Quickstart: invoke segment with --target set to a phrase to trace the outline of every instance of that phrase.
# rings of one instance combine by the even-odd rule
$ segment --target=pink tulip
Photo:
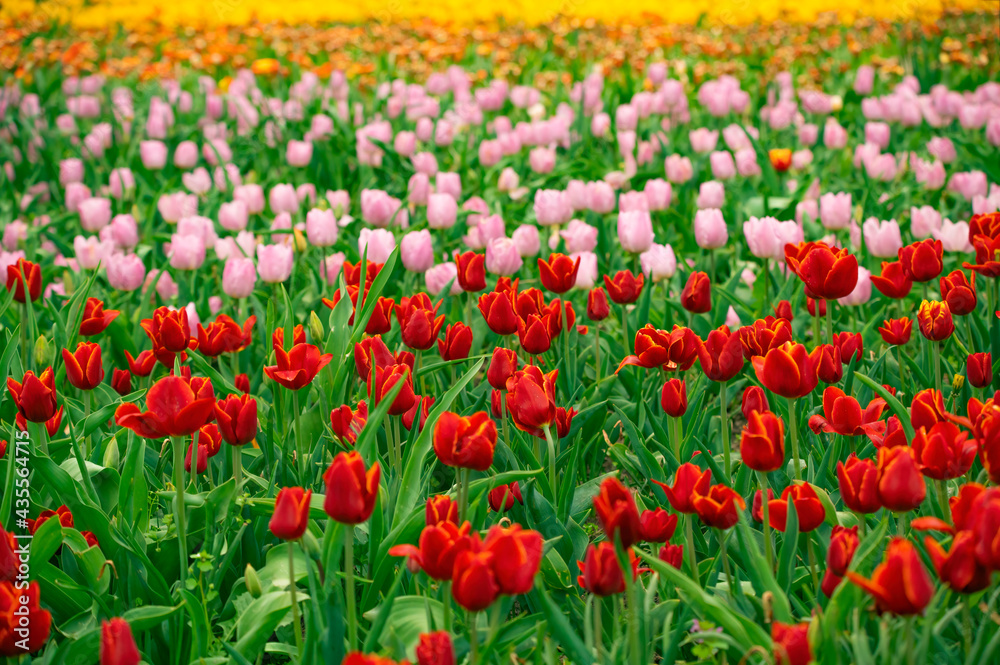
[[[775,218],[767,216],[762,218],[752,217],[743,224],[744,234],[748,247],[753,255],[759,258],[770,259],[779,259],[784,257],[784,244],[779,241],[777,227],[778,223]]]
[[[867,122],[864,130],[866,142],[872,143],[879,146],[883,150],[888,147],[890,139],[890,129],[888,124],[881,122]]]
[[[415,205],[427,205],[430,194],[430,182],[427,173],[417,172],[410,177],[408,184],[407,195],[408,201]]]
[[[533,208],[538,223],[542,225],[558,225],[569,221],[573,211],[564,192],[559,190],[540,189],[535,192]]]
[[[741,321],[735,309],[730,305],[728,308],[725,323],[731,330],[737,330],[741,325]]]
[[[644,192],[634,191],[620,193],[618,204],[619,212],[625,212],[640,211],[649,212],[649,204]]]
[[[730,179],[736,175],[736,166],[731,153],[725,150],[712,152],[709,159],[713,177],[719,180]]]
[[[338,278],[346,258],[344,252],[338,252],[326,257],[325,262],[321,262],[320,267],[320,278],[324,280],[327,284],[336,285],[338,282]]]
[[[394,150],[400,155],[404,157],[409,157],[413,155],[416,148],[416,137],[413,132],[405,131],[399,131],[394,138],[393,145]]]
[[[149,170],[160,170],[164,168],[167,160],[168,153],[166,145],[162,141],[154,140],[147,140],[140,142],[140,157],[144,167]]]
[[[954,173],[949,182],[949,190],[954,191],[962,195],[967,201],[971,201],[975,196],[987,196],[988,182],[985,173],[981,171],[970,171]]]
[[[501,192],[511,192],[517,189],[519,185],[519,177],[516,172],[510,167],[505,167],[498,178],[497,188]]]
[[[825,229],[834,230],[848,228],[853,215],[851,194],[844,192],[839,193],[828,193],[821,196],[819,202],[819,218]]]
[[[233,193],[234,199],[244,203],[249,214],[258,214],[264,210],[265,206],[265,200],[263,190],[261,186],[257,184],[246,184],[235,187]]]
[[[724,205],[725,197],[725,189],[722,183],[714,180],[701,183],[696,203],[698,208],[720,208]]]
[[[199,167],[191,172],[182,174],[181,178],[184,186],[191,193],[197,195],[204,194],[211,190],[213,184],[212,179],[205,167]]]
[[[445,193],[435,193],[428,196],[427,215],[428,224],[431,228],[438,229],[452,228],[457,220],[458,205],[452,195]]]
[[[481,166],[488,168],[499,163],[503,156],[503,153],[499,141],[491,139],[486,139],[480,142],[478,150],[478,155]]]
[[[309,243],[314,246],[321,247],[331,246],[336,242],[338,235],[338,229],[337,220],[332,210],[326,209],[313,208],[306,214],[306,232]]]
[[[486,270],[492,274],[507,276],[513,275],[519,271],[523,264],[523,260],[516,244],[512,239],[501,237],[490,240],[486,247],[486,255],[485,262]]]
[[[598,229],[584,222],[575,219],[570,221],[566,229],[560,231],[560,235],[564,241],[567,253],[575,253],[580,252],[593,251],[597,244]]]
[[[987,121],[985,134],[987,142],[994,146],[1000,147],[1000,116],[993,116]]]
[[[804,146],[811,146],[815,145],[818,139],[819,130],[817,125],[810,123],[805,123],[798,128],[798,134],[799,142]]]
[[[438,193],[443,193],[450,194],[456,201],[460,199],[462,195],[462,188],[460,175],[455,172],[443,172],[439,171],[435,177],[435,188]]]
[[[525,224],[517,228],[513,233],[511,238],[515,243],[522,257],[529,257],[537,255],[540,250],[540,240],[537,227]]]
[[[247,298],[253,293],[257,277],[257,271],[252,258],[236,256],[232,256],[227,259],[223,270],[222,281],[222,288],[224,293],[231,298]]]
[[[830,149],[842,149],[846,146],[848,138],[847,131],[833,118],[827,118],[824,127],[824,146]]]
[[[580,262],[574,287],[583,290],[588,290],[594,287],[598,278],[598,274],[597,255],[590,251],[569,254],[574,261],[579,258]]]
[[[113,248],[112,242],[102,241],[96,236],[83,237],[79,235],[74,238],[74,251],[76,260],[80,268],[87,270],[96,269],[110,254]]]
[[[672,199],[672,187],[670,183],[665,180],[657,178],[649,180],[646,183],[643,190],[646,198],[649,210],[654,211],[666,210],[670,206]]]
[[[237,166],[231,163],[228,163],[223,166],[219,166],[214,169],[212,175],[213,182],[218,190],[223,192],[241,185],[242,183],[242,177]]]
[[[276,184],[270,190],[268,194],[268,200],[271,211],[275,214],[279,214],[285,212],[293,213],[298,211],[299,207],[299,200],[294,187],[290,184]]]
[[[403,236],[400,243],[400,257],[406,270],[418,273],[425,272],[434,265],[434,253],[431,235],[428,230],[424,229],[419,231],[413,231]]]
[[[615,204],[615,193],[611,185],[602,180],[587,183],[586,188],[586,197],[587,203],[586,207],[590,210],[600,214],[606,214],[614,210]]]
[[[762,172],[757,160],[757,156],[755,151],[751,148],[745,148],[737,151],[735,158],[737,171],[742,177],[750,177],[758,175]]]
[[[932,230],[932,234],[934,238],[941,241],[944,251],[953,252],[964,252],[969,253],[974,251],[973,247],[969,242],[968,238],[969,234],[969,226],[967,222],[962,221],[954,223],[947,219],[943,220],[940,228]]]
[[[169,255],[171,267],[178,270],[196,270],[205,262],[206,250],[204,239],[196,235],[188,235],[172,234]]]
[[[862,227],[865,244],[867,249],[873,256],[883,258],[898,257],[898,251],[903,245],[898,224],[895,219],[882,221],[870,216],[864,223]]]
[[[721,210],[714,208],[703,208],[696,212],[694,220],[694,231],[696,243],[703,249],[713,249],[724,247],[728,241],[728,229]]]
[[[325,195],[328,202],[335,215],[339,218],[348,213],[350,209],[350,194],[345,190],[328,190]]]
[[[450,291],[450,295],[457,295],[463,291],[457,281],[457,268],[454,262],[445,262],[431,267],[424,273],[426,286],[429,293],[438,297],[451,283]]]
[[[80,218],[81,226],[86,230],[92,232],[97,232],[109,223],[111,219],[111,203],[109,199],[101,197],[93,197],[80,201],[77,207]]]
[[[126,254],[116,253],[108,256],[105,264],[108,283],[114,289],[124,291],[133,291],[139,288],[143,283],[146,273],[142,260],[136,254]]]
[[[939,159],[932,162],[928,162],[918,159],[914,159],[912,164],[915,180],[929,190],[937,190],[944,186],[947,175],[943,164]]]
[[[65,192],[65,202],[67,210],[71,212],[78,212],[80,203],[85,200],[91,198],[91,190],[85,185],[81,183],[73,182],[66,185]]]
[[[104,233],[108,231],[108,238],[116,245],[121,248],[130,249],[138,244],[138,231],[137,222],[131,214],[119,214],[114,217],[109,226],[101,230],[102,240],[104,237]]]
[[[643,271],[652,281],[657,282],[671,278],[676,271],[676,256],[670,244],[662,245],[653,243],[647,251],[640,254],[640,264]]]
[[[169,223],[176,223],[184,217],[193,215],[197,213],[197,197],[183,192],[177,192],[172,194],[165,194],[161,196],[157,203],[157,207],[164,220]]]
[[[175,148],[173,160],[174,166],[180,169],[187,170],[192,168],[197,164],[199,155],[197,145],[192,141],[183,141]]]
[[[927,145],[927,151],[932,155],[944,163],[949,163],[953,161],[957,158],[957,152],[951,140],[945,137],[936,136],[930,139]]]
[[[395,248],[395,239],[392,233],[386,229],[378,228],[374,229],[364,228],[359,233],[358,248],[359,254],[363,256],[367,248],[367,260],[374,263],[384,263]]]
[[[619,241],[624,251],[639,255],[650,248],[654,240],[652,221],[648,211],[635,210],[635,211],[619,212],[617,227]]]
[[[678,184],[686,182],[693,176],[693,168],[689,158],[680,156],[681,155],[673,154],[666,158],[665,163],[666,179],[673,184]]]
[[[719,134],[718,130],[710,130],[706,128],[699,128],[689,132],[689,140],[693,151],[697,153],[708,153],[714,150],[718,142]]]
[[[221,204],[219,212],[219,223],[224,229],[232,231],[239,231],[245,229],[248,223],[248,214],[247,205],[241,200],[238,199],[234,201]]]
[[[910,232],[918,239],[929,237],[942,227],[942,218],[939,212],[930,206],[926,205],[919,207],[911,207],[910,215],[911,221],[911,225]]]
[[[59,180],[61,185],[66,186],[72,183],[78,183],[82,182],[84,175],[84,166],[82,160],[75,158],[70,158],[60,161],[60,171]]]
[[[858,280],[854,290],[848,295],[837,300],[839,304],[847,306],[856,306],[866,303],[870,300],[872,291],[871,272],[867,269],[863,267],[859,267],[858,272]]]
[[[868,65],[861,65],[856,72],[853,88],[856,93],[860,95],[869,95],[872,91],[874,83],[875,72],[874,68]]]
[[[293,248],[289,245],[279,244],[258,245],[256,249],[258,270],[261,279],[267,283],[278,283],[286,281],[291,274],[293,266]]]

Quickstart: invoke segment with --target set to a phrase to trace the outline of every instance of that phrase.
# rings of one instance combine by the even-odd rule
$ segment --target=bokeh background
[[[700,21],[728,24],[776,21],[809,22],[828,12],[836,11],[838,20],[850,22],[858,18],[934,20],[947,10],[989,9],[997,6],[998,0],[685,0],[681,2],[665,2],[661,0],[628,0],[624,3],[604,0],[519,0],[480,2],[457,0],[180,0],[149,2],[121,0],[5,0],[0,8],[0,15],[12,20],[39,13],[81,27],[95,27],[118,23],[128,26],[151,21],[172,25],[225,25],[278,21],[291,24],[336,21],[359,23],[369,21],[390,22],[428,19],[440,24],[499,20],[536,25],[561,17],[587,22],[620,23],[694,23]]]

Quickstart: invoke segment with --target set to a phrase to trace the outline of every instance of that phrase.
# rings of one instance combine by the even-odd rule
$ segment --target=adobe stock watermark
[[[30,573],[30,552],[32,535],[28,533],[28,515],[31,493],[29,476],[30,472],[29,461],[31,444],[30,435],[27,431],[16,431],[8,463],[15,465],[14,498],[14,507],[16,531],[14,532],[15,546],[14,552],[17,556],[19,563],[13,584],[15,589],[22,592],[28,590]],[[29,607],[30,597],[22,593],[16,600],[16,606],[13,614],[16,620],[13,630],[17,639],[14,643],[16,648],[21,649],[25,655],[29,652],[29,639],[31,632],[31,613]]]

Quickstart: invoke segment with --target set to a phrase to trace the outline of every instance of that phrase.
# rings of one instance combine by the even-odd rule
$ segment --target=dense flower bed
[[[971,15],[918,29],[932,40],[884,43],[890,27],[779,29],[768,45],[753,42],[762,32],[684,32],[701,45],[661,41],[639,55],[615,53],[612,29],[562,30],[560,44],[591,44],[579,51],[534,49],[530,30],[492,55],[442,31],[438,59],[396,61],[409,80],[393,75],[395,48],[344,64],[248,44],[190,68],[159,29],[138,34],[132,48],[161,48],[166,68],[128,61],[127,35],[100,52],[61,27],[30,40],[0,95],[2,366],[8,382],[0,404],[0,654],[45,663],[417,663],[885,662],[988,663],[1000,658],[996,576],[1000,563],[1000,401],[993,357],[1000,354],[1000,105],[995,16]],[[745,57],[730,66],[717,58],[729,37]],[[803,34],[813,34],[829,51],[801,49]],[[191,33],[192,53],[211,52],[210,42]]]

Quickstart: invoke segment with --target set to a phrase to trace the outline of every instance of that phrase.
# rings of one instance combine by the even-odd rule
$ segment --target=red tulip
[[[203,355],[210,357],[216,357],[224,353],[231,353],[237,351],[245,346],[245,337],[251,334],[252,328],[256,321],[256,317],[251,316],[247,321],[248,326],[245,331],[235,320],[224,314],[219,314],[215,321],[209,324],[207,328],[199,323],[197,327],[198,349]]]
[[[83,317],[81,321],[80,332],[82,336],[88,337],[97,335],[104,331],[119,314],[119,310],[109,310],[105,311],[103,302],[99,299],[94,297],[89,297],[85,303]]]
[[[783,491],[780,499],[769,500],[768,505],[770,526],[783,533],[786,527],[789,504],[794,505],[798,521],[798,529],[800,533],[812,531],[819,527],[825,519],[825,510],[812,485],[806,482],[787,486]]]
[[[879,449],[877,488],[878,497],[883,506],[895,512],[904,512],[916,509],[922,502],[926,494],[926,487],[913,451],[907,447],[884,448]]]
[[[740,450],[743,463],[753,470],[767,472],[779,469],[784,463],[785,458],[784,441],[784,427],[782,419],[770,412],[753,411],[749,414],[747,426],[743,429],[740,444]]]
[[[816,353],[809,355],[803,345],[792,342],[788,342],[767,352],[763,357],[755,356],[752,361],[757,379],[767,388],[773,392],[789,399],[793,399],[807,395],[815,388],[818,382]]]
[[[942,480],[960,477],[969,471],[976,455],[977,445],[975,440],[968,438],[970,433],[962,431],[951,422],[940,422],[930,428],[922,427],[916,431],[912,443],[912,450],[921,472],[926,476],[933,479]]]
[[[663,410],[667,415],[675,418],[683,416],[686,412],[688,404],[686,386],[684,379],[672,378],[664,383],[661,394],[661,406]]]
[[[976,388],[985,388],[991,384],[993,379],[992,364],[992,357],[990,352],[972,353],[967,358],[967,375],[970,385]]]
[[[432,347],[444,323],[445,316],[437,314],[440,302],[433,306],[429,297],[426,293],[421,292],[409,297],[403,297],[395,308],[396,315],[400,325],[402,341],[409,348],[419,350],[426,350]]]
[[[634,497],[616,477],[609,477],[602,482],[598,495],[594,497],[594,508],[599,521],[609,540],[614,542],[616,537],[620,540],[622,547],[627,548],[641,539],[641,527],[640,520]]]
[[[841,332],[834,334],[833,344],[840,350],[841,359],[844,364],[848,364],[853,360],[860,362],[863,355],[863,341],[860,333]]]
[[[287,389],[296,391],[309,385],[320,371],[333,359],[332,354],[321,354],[320,349],[312,344],[304,343],[295,344],[287,353],[281,346],[274,349],[276,357],[276,365],[263,367],[265,374],[271,379]]]
[[[622,593],[627,589],[622,569],[613,544],[605,540],[597,544],[592,544],[587,547],[584,561],[576,561],[581,573],[576,580],[580,587],[599,597],[603,597]],[[638,577],[638,560],[632,550],[628,549],[628,556],[631,562],[633,579]]]
[[[813,659],[808,635],[809,623],[805,622],[793,625],[786,624],[775,621],[771,627],[771,634],[774,645],[774,658],[776,665],[808,665]]]
[[[769,161],[776,172],[782,173],[790,169],[792,162],[792,151],[788,148],[776,148],[768,150]]]
[[[496,599],[500,592],[499,586],[492,566],[495,554],[488,550],[478,550],[469,549],[459,553],[455,561],[454,570],[452,578],[452,596],[459,605],[470,612],[477,612],[490,606]]]
[[[814,350],[813,354],[816,358],[817,362],[817,375],[819,380],[827,384],[834,384],[839,382],[843,377],[844,370],[842,357],[840,348],[833,344],[820,344]]]
[[[57,408],[54,376],[51,366],[37,376],[30,370],[26,371],[20,383],[12,377],[7,377],[7,387],[13,401],[17,405],[18,413],[28,421],[37,423],[46,422],[52,418]]]
[[[955,328],[950,308],[947,302],[931,301],[924,300],[919,307],[917,318],[921,334],[930,341],[942,341],[947,338],[953,333]]]
[[[941,240],[933,240],[928,238],[898,249],[898,256],[905,274],[915,282],[928,282],[941,274],[943,267],[943,245]]]
[[[484,548],[493,554],[492,566],[500,594],[517,595],[528,593],[532,589],[535,576],[539,569],[543,551],[543,540],[541,534],[534,530],[524,529],[519,525],[515,524],[508,527],[494,525],[489,531],[483,544]]]
[[[601,287],[595,287],[588,292],[587,309],[587,316],[591,321],[598,322],[602,321],[609,316],[610,310],[607,292]]]
[[[244,394],[239,396],[230,395],[215,404],[215,418],[218,425],[223,439],[230,445],[244,445],[253,441],[256,436],[258,427],[257,408],[256,399]]]
[[[681,569],[683,560],[684,550],[684,545],[675,545],[667,543],[659,550],[658,555],[659,559],[667,563],[671,566],[677,569]]]
[[[517,331],[520,344],[526,353],[537,355],[548,351],[551,346],[552,334],[548,326],[549,316],[542,317],[536,314],[529,314],[526,319],[519,318]]]
[[[823,432],[840,434],[845,436],[880,435],[885,431],[886,425],[880,419],[887,403],[880,398],[874,398],[863,412],[856,399],[844,393],[840,388],[829,386],[823,392],[823,416],[815,415],[809,419],[809,427],[816,433]]]
[[[565,293],[575,286],[578,271],[580,264],[580,257],[575,258],[559,253],[552,253],[547,260],[541,258],[537,260],[540,280],[544,288],[551,292],[558,294]]]
[[[759,411],[762,412],[769,411],[769,406],[766,395],[761,387],[752,385],[746,387],[743,392],[741,402],[741,410],[745,418],[749,421],[751,413]]]
[[[645,542],[658,543],[664,543],[672,539],[677,523],[677,515],[669,513],[660,507],[655,509],[643,511],[640,516],[640,540]]]
[[[280,347],[285,349],[284,328],[278,327],[272,332],[272,348],[276,349]],[[306,343],[306,336],[304,326],[300,324],[293,327],[292,346],[300,344]]]
[[[468,358],[473,339],[471,328],[459,321],[453,324],[448,325],[445,331],[444,339],[438,339],[437,343],[440,356],[444,361],[463,360]]]
[[[172,311],[165,307],[160,307],[154,311],[152,319],[142,319],[141,325],[154,345],[154,355],[158,348],[169,354],[179,353],[189,348],[193,348],[196,344],[192,338],[186,308]]]
[[[494,332],[500,335],[511,335],[517,331],[517,316],[514,306],[514,293],[503,291],[492,291],[481,295],[478,300],[478,308],[489,328]]]
[[[958,593],[969,594],[981,591],[990,585],[991,571],[980,563],[976,557],[977,535],[971,531],[960,531],[955,536],[947,553],[933,538],[926,537],[924,541],[938,577],[953,590]]]
[[[1000,262],[998,258],[1000,254],[1000,235],[989,236],[985,235],[975,235],[971,240],[976,256],[975,263],[963,262],[962,267],[973,271],[985,277],[995,278],[1000,276]],[[970,234],[973,228],[970,223]]]
[[[768,316],[764,319],[758,319],[751,325],[741,327],[738,331],[745,358],[749,360],[755,356],[764,356],[772,349],[792,341],[792,330],[788,319],[778,318]]]
[[[618,369],[619,372],[624,366],[635,365],[648,368],[660,367],[669,361],[670,334],[655,328],[648,324],[636,332],[634,343],[635,355],[627,356],[621,363]]]
[[[878,611],[900,615],[908,615],[921,614],[933,596],[934,588],[914,546],[904,538],[897,537],[892,539],[887,549],[883,562],[876,567],[871,578],[867,579],[854,572],[848,571],[846,577],[874,597]]]
[[[603,277],[608,296],[617,304],[630,304],[635,302],[641,294],[645,278],[644,274],[641,272],[636,276],[631,271],[625,270],[619,270],[612,279],[605,275]]]
[[[124,353],[129,365],[129,371],[135,376],[142,378],[149,376],[154,368],[156,363],[156,358],[152,351],[147,350],[140,353],[137,358],[133,358],[131,354],[126,350]]]
[[[901,261],[887,262],[882,261],[881,266],[881,275],[872,275],[870,279],[872,284],[885,296],[894,299],[904,299],[910,292],[913,285],[913,280],[905,271]]]
[[[507,381],[507,396],[506,401],[508,410],[516,427],[521,430],[536,436],[543,435],[545,427],[554,422],[556,416],[555,395],[555,383],[558,369],[544,375],[537,366],[531,365],[517,372]]]
[[[120,405],[115,412],[115,420],[119,426],[128,428],[144,438],[157,439],[173,436],[186,436],[195,432],[212,418],[215,402],[214,397],[208,392],[196,390],[196,386],[180,377],[168,376],[159,380],[151,387],[146,396],[146,411],[142,412],[135,404],[127,403]]]
[[[430,526],[439,524],[442,522],[450,522],[457,525],[458,521],[458,503],[454,501],[447,495],[442,494],[429,497],[426,502],[425,507],[425,525]]]
[[[29,299],[33,302],[39,299],[42,294],[42,278],[40,266],[21,257],[7,266],[7,276],[6,287],[9,292],[14,291],[14,301],[24,304]]]
[[[367,401],[361,400],[354,411],[348,404],[333,409],[330,415],[332,432],[347,445],[354,445],[358,436],[364,428],[367,422],[368,416]]]
[[[858,281],[858,260],[845,249],[835,249],[818,243],[810,249],[799,264],[796,272],[806,286],[807,296],[829,300],[833,300],[845,297],[853,291]]]
[[[477,292],[485,289],[485,254],[479,254],[472,251],[461,253],[456,252],[454,256],[457,273],[457,281],[464,292]]]
[[[708,526],[724,530],[729,528],[736,524],[739,518],[739,511],[747,508],[744,499],[733,489],[721,484],[717,484],[710,487],[707,493],[693,495],[693,505],[700,519]]]
[[[696,271],[691,273],[682,292],[680,301],[683,308],[692,313],[706,313],[711,311],[711,283],[706,273]]]
[[[703,371],[708,379],[714,381],[728,381],[740,373],[744,363],[744,356],[739,334],[731,333],[728,326],[723,325],[719,328],[711,331],[706,339],[699,347],[698,356]]]
[[[793,320],[793,315],[790,302],[787,300],[781,300],[773,309],[775,313],[774,317],[786,320],[790,322]]]
[[[975,312],[977,305],[977,297],[974,271],[970,281],[961,270],[955,270],[946,276],[942,276],[939,282],[942,299],[948,304],[950,310],[953,315],[963,316]]]
[[[240,373],[235,376],[234,381],[234,387],[243,394],[249,394],[250,390],[249,376],[245,373]]]
[[[924,427],[930,428],[936,424],[947,419],[944,409],[944,403],[942,394],[934,389],[929,388],[919,391],[914,397],[911,404],[911,424],[914,430]]]
[[[138,665],[142,659],[132,634],[130,626],[126,620],[120,617],[116,617],[108,621],[103,621],[101,625],[100,665]]]
[[[412,371],[408,365],[393,364],[385,367],[375,367],[374,385],[369,378],[369,393],[372,398],[373,406],[377,406],[384,398],[388,396],[397,383],[402,382],[403,386],[397,394],[388,411],[388,415],[402,415],[411,409],[418,400],[414,392],[412,380]]]
[[[833,527],[830,539],[830,545],[827,555],[827,563],[829,570],[839,577],[845,576],[855,553],[860,543],[857,526],[849,528],[838,525]]]
[[[395,364],[395,358],[378,334],[364,339],[360,342],[355,344],[354,353],[355,364],[359,377],[366,381],[369,379],[373,367],[384,367]]]
[[[912,320],[906,317],[898,319],[885,320],[882,327],[878,329],[884,341],[890,345],[905,345],[910,340],[912,328]]]
[[[981,493],[974,503],[975,521],[971,527],[976,536],[976,558],[981,565],[995,571],[1000,569],[1000,488],[994,487]]]
[[[853,452],[848,458],[846,464],[838,461],[837,468],[837,474],[842,500],[847,507],[856,512],[864,514],[874,513],[882,507],[878,492],[878,467],[870,460],[861,460]]]
[[[815,317],[822,317],[826,315],[827,309],[826,300],[813,298],[812,296],[807,295],[807,309],[810,316]],[[807,294],[808,294],[808,289],[806,289]]]
[[[92,390],[103,381],[104,375],[101,356],[101,348],[98,344],[87,342],[79,342],[76,351],[72,353],[67,349],[62,349],[62,354],[66,368],[66,377],[70,384],[80,390]]]
[[[456,661],[450,632],[441,630],[436,632],[420,634],[418,644],[415,651],[418,665],[455,665]]]
[[[397,545],[388,550],[391,556],[406,556],[409,562],[426,573],[432,579],[447,581],[453,577],[455,570],[455,559],[463,552],[471,548],[475,542],[469,536],[471,526],[467,521],[460,527],[450,521],[443,521],[436,524],[426,526],[421,533],[418,547],[409,544]],[[474,537],[478,540],[478,534]]]
[[[433,435],[434,450],[439,460],[447,466],[485,471],[492,465],[497,436],[496,425],[486,411],[480,411],[467,418],[452,412],[447,411],[442,413],[435,425]]]
[[[505,512],[509,510],[514,506],[515,500],[523,505],[523,498],[517,480],[508,485],[502,484],[490,490],[488,494],[488,502],[490,509],[496,512]]]
[[[380,466],[376,461],[367,469],[361,456],[357,451],[339,452],[323,476],[326,486],[324,510],[334,520],[343,524],[358,524],[367,520],[374,509],[379,490]]]
[[[692,514],[696,512],[694,505],[694,497],[708,493],[711,477],[711,470],[703,470],[691,463],[686,463],[681,465],[676,473],[673,486],[651,479],[656,484],[661,487],[671,505],[677,512],[685,514]]]
[[[310,502],[312,491],[297,487],[286,487],[281,489],[276,497],[274,509],[269,525],[270,531],[278,538],[288,541],[295,541],[302,537],[308,527]]]
[[[40,601],[40,588],[37,581],[32,581],[22,588],[23,580],[16,583],[9,581],[0,581],[0,655],[19,659],[25,655],[40,650],[48,640],[50,633],[52,620],[50,612],[42,608]]]
[[[33,536],[43,524],[50,519],[56,519],[62,527],[70,528],[74,527],[74,519],[72,513],[66,505],[62,505],[54,511],[50,510],[43,510],[36,519],[27,518],[27,524],[29,533]]]
[[[389,658],[380,656],[373,654],[367,654],[356,651],[348,653],[341,662],[341,665],[409,665],[408,661],[403,661],[399,663]]]
[[[496,347],[493,352],[490,364],[487,370],[487,381],[492,388],[499,390],[505,390],[508,379],[517,371],[518,361],[516,353],[512,350],[501,347]]]
[[[131,373],[127,370],[123,370],[115,368],[113,371],[111,384],[113,389],[121,396],[126,396],[132,392],[131,381]]]

